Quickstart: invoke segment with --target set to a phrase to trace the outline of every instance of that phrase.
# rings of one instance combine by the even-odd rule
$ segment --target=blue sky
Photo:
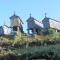
[[[20,16],[20,17],[24,23],[23,28],[24,26],[24,31],[26,31],[27,27],[26,23],[27,24],[26,20],[29,18],[30,12],[32,16],[38,20],[42,20],[44,18],[44,14],[47,13],[47,16],[52,18],[55,19],[60,20],[60,0],[1,0],[0,3],[0,25],[3,25],[4,23],[8,25],[10,24],[9,21],[10,21],[9,18],[12,14],[13,16],[14,10],[16,14],[16,15]]]

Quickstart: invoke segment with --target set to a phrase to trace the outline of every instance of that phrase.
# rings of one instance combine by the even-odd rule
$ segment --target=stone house
[[[56,30],[57,31],[55,32],[60,31],[60,21],[58,21],[54,19],[47,17],[45,17],[42,21],[44,28],[45,29],[51,28]]]
[[[55,30],[57,31],[55,32],[60,32],[60,21],[58,21],[56,20],[45,16],[45,17],[42,21],[42,22],[37,20],[33,17],[30,16],[27,20],[27,25],[28,29],[26,30],[28,30],[28,34],[31,34],[29,33],[34,34],[40,34],[43,30],[51,28]]]
[[[10,17],[10,24],[11,22],[10,27],[12,30],[12,31],[16,31],[14,32],[18,31],[23,32],[23,25],[22,27],[23,22],[22,22],[21,18],[14,13],[13,16]]]
[[[27,20],[27,25],[28,29],[26,30],[28,30],[28,34],[40,34],[40,32],[43,28],[43,26],[42,22],[41,22],[37,20],[33,17],[30,16]]]
[[[2,25],[4,26],[0,26],[0,35],[5,35],[9,34],[8,27],[7,25]]]

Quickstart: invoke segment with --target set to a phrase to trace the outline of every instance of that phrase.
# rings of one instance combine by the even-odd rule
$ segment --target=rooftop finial
[[[15,16],[15,12],[14,10],[14,14]]]
[[[4,20],[4,25],[6,25],[6,22]]]
[[[45,12],[45,17],[46,19],[46,15],[47,15]]]
[[[30,12],[30,16],[31,18],[31,14]]]

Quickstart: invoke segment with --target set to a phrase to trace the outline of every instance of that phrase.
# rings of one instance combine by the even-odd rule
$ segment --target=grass
[[[4,41],[4,43],[8,44],[6,43],[10,43],[10,45],[13,45],[13,49],[11,49],[13,50],[9,49],[18,56],[22,56],[22,55],[31,53],[32,54],[36,54],[34,53],[38,54],[36,53],[40,54],[43,53],[41,52],[46,53],[51,51],[55,53],[60,57],[60,44],[50,45],[49,45],[41,46],[43,45],[39,46],[33,46],[31,47],[27,46],[27,48],[24,44],[24,47],[19,48],[21,47],[19,47],[15,48],[14,45],[21,45],[22,44],[23,46],[23,44],[32,42],[36,40],[40,41],[43,40],[48,40],[48,36],[40,35],[33,36],[29,36],[21,34],[17,34],[15,39],[16,40],[5,37],[3,38],[4,37],[0,37],[0,41]],[[57,38],[59,38],[58,34],[56,34]],[[4,52],[2,54],[6,52],[4,50]],[[59,35],[60,35],[60,34],[59,33]],[[10,36],[9,35],[9,37],[10,37]],[[3,47],[4,47],[4,46],[3,45]],[[8,50],[8,52],[9,52],[9,51]]]
[[[54,45],[44,46],[37,46],[25,48],[26,47],[22,48],[17,49],[17,48],[14,50],[12,51],[15,52],[17,54],[21,54],[21,55],[25,53],[33,53],[38,52],[47,51],[45,52],[50,51],[59,52],[60,54],[60,44],[58,44]]]
[[[21,58],[25,58],[21,60],[25,60],[27,55],[29,59],[30,58],[34,58],[32,57],[37,56],[44,54],[43,55],[48,53],[49,52],[55,52],[53,53],[59,57],[60,57],[60,44],[57,44],[55,45],[42,46],[37,46],[29,47],[25,48],[27,47],[21,48],[17,49],[19,48],[14,48],[16,49],[11,51],[13,52],[18,56],[20,56],[19,60]]]

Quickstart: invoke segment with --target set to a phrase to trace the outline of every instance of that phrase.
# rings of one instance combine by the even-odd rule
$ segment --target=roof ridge
[[[60,22],[60,21],[58,21],[55,19],[49,18],[57,22]]]
[[[40,23],[43,23],[41,21],[34,19]]]

